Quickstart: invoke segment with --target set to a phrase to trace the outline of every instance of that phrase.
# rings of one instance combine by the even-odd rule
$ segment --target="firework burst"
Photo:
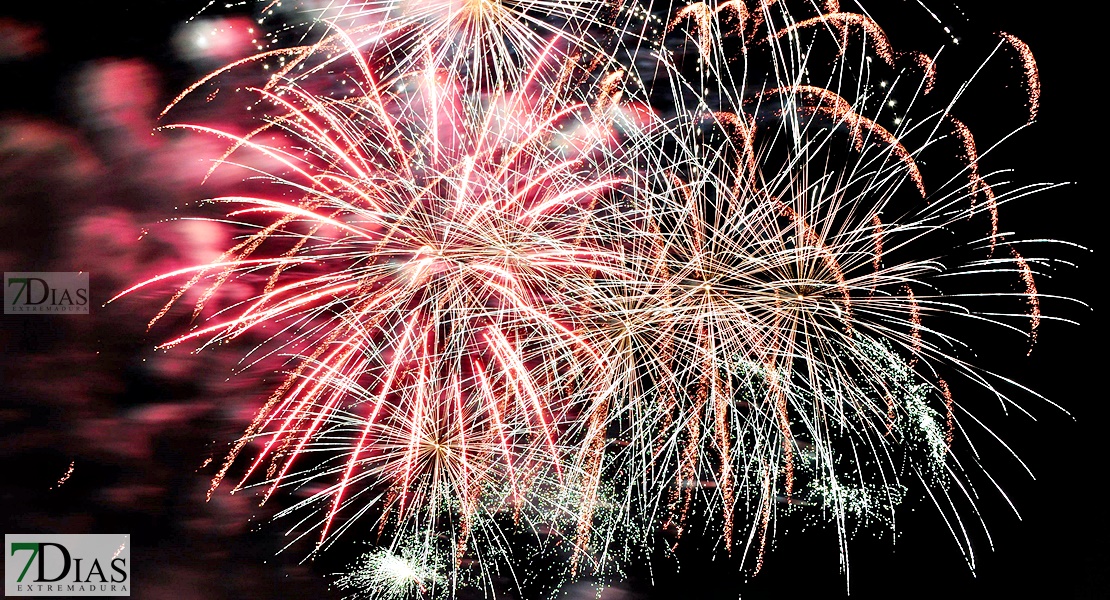
[[[256,293],[163,345],[212,345],[266,330],[262,347],[289,357],[289,369],[214,477],[213,491],[241,464],[233,489],[261,486],[263,503],[281,488],[318,487],[284,513],[307,511],[301,535],[317,531],[317,549],[362,522],[380,543],[347,578],[407,598],[450,593],[465,580],[493,591],[492,578],[465,579],[468,564],[484,575],[500,564],[515,573],[509,531],[532,531],[538,555],[566,558],[563,577],[612,572],[612,565],[660,544],[670,549],[699,524],[725,553],[740,553],[761,569],[772,524],[781,512],[819,506],[839,530],[844,569],[851,520],[889,520],[911,484],[922,484],[947,519],[960,520],[955,492],[976,506],[953,448],[967,412],[941,375],[969,380],[1005,400],[996,377],[962,360],[952,322],[957,316],[1011,327],[1010,317],[1026,321],[1030,344],[1042,320],[1034,267],[999,228],[999,206],[1038,187],[996,192],[969,128],[952,114],[955,100],[935,101],[936,56],[899,51],[871,17],[828,3],[734,1],[663,8],[576,2],[349,2],[318,42],[236,61],[187,89],[172,106],[237,70],[280,57],[279,71],[251,89],[254,126],[244,134],[193,124],[167,125],[217,136],[231,144],[214,168],[245,168],[262,192],[211,199],[244,234],[219,260],[138,284],[185,279],[156,321],[191,289],[199,289],[194,319],[221,286],[243,282]],[[999,44],[1018,53],[1033,119],[1039,106],[1039,80],[1028,46],[1006,33]],[[1022,286],[1018,292],[950,284],[987,273],[1007,274]],[[1024,313],[979,308],[981,300],[1010,295],[1025,300]],[[925,170],[923,156],[952,157],[955,171]],[[961,522],[951,529],[973,565],[969,539]],[[952,250],[951,234],[973,232]]]
[[[581,334],[586,292],[597,280],[623,276],[619,256],[594,234],[602,199],[624,182],[605,146],[611,141],[587,104],[540,97],[530,91],[467,98],[450,74],[433,66],[378,84],[360,55],[350,55],[355,70],[366,75],[362,95],[330,100],[296,82],[253,91],[272,112],[248,135],[236,135],[197,125],[170,125],[227,138],[235,144],[223,159],[228,169],[240,154],[253,153],[281,166],[263,176],[275,193],[212,199],[233,207],[227,219],[255,229],[214,264],[175,275],[191,276],[171,303],[191,286],[205,285],[197,313],[220,286],[242,280],[259,289],[258,295],[164,345],[224,343],[271,324],[281,324],[280,350],[298,357],[284,384],[272,395],[212,483],[218,486],[241,451],[251,443],[260,447],[236,487],[261,476],[267,499],[277,488],[326,477],[335,481],[311,499],[325,505],[319,539],[325,540],[347,503],[355,516],[367,510],[361,494],[375,494],[380,528],[388,522],[398,526],[449,504],[458,510],[459,545],[463,547],[475,511],[523,503],[536,482],[566,478],[565,424],[597,391],[596,375],[604,371],[602,357]],[[311,462],[304,454],[324,448],[336,451],[329,461]],[[483,498],[494,481],[506,497]]]

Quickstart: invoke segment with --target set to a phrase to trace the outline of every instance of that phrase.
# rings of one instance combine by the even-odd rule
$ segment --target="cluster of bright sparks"
[[[287,487],[311,491],[283,512],[302,514],[297,536],[314,535],[321,550],[345,531],[378,545],[344,580],[382,597],[429,597],[469,585],[495,590],[491,571],[513,580],[538,555],[560,555],[566,579],[609,571],[622,557],[678,544],[693,527],[760,570],[777,514],[816,504],[845,540],[852,515],[890,512],[911,484],[922,483],[957,533],[961,467],[950,453],[962,413],[942,375],[974,381],[1005,402],[994,377],[956,357],[958,317],[1025,326],[1031,343],[1042,318],[1032,266],[999,229],[999,205],[1032,189],[997,192],[981,173],[974,135],[952,114],[956,99],[934,102],[936,56],[896,50],[876,22],[835,2],[757,0],[640,6],[578,0],[352,0],[317,15],[318,40],[262,52],[212,73],[184,92],[169,109],[262,72],[253,85],[236,83],[236,102],[249,104],[249,128],[232,131],[193,123],[166,126],[218,136],[230,146],[213,168],[247,171],[243,194],[215,198],[242,236],[215,262],[159,276],[122,293],[165,280],[181,284],[156,321],[191,292],[197,325],[162,347],[212,345],[243,337],[261,353],[285,357],[286,374],[222,464],[211,486],[261,487],[263,502]],[[1014,63],[1033,119],[1040,94],[1035,62],[1023,42],[1005,33],[995,53]],[[254,291],[249,298],[212,313],[206,305],[233,281]],[[931,174],[919,159],[938,155],[956,159],[956,172]],[[521,532],[532,537],[536,553],[511,550]],[[987,312],[970,306],[985,297],[1003,304]],[[1013,276],[998,286],[983,273]],[[952,232],[969,235],[952,250]]]

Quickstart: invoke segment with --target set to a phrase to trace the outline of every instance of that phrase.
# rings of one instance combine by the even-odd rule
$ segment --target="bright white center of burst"
[[[418,581],[417,572],[409,562],[399,557],[393,555],[382,557],[378,565],[378,567],[382,576],[399,584]]]

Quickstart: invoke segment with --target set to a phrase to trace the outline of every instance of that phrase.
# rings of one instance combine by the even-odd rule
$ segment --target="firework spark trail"
[[[888,64],[893,65],[895,56],[890,43],[886,35],[876,22],[867,16],[853,13],[833,13],[818,16],[792,25],[780,30],[773,35],[775,39],[787,36],[794,36],[803,31],[820,27],[829,27],[839,31],[841,39],[841,52],[844,52],[848,37],[853,29],[861,31],[865,40],[870,43],[874,52]]]
[[[921,94],[926,95],[931,93],[935,87],[937,75],[936,58],[920,52],[914,51],[906,54],[913,63],[922,70],[924,78],[924,85]]]
[[[968,193],[973,209],[980,194],[985,198],[991,221],[990,241],[992,254],[997,244],[999,233],[999,211],[996,197],[992,187],[980,176],[978,152],[974,137],[970,130],[964,123],[953,117],[948,117],[952,124],[954,133],[961,145],[962,151],[962,160],[967,164],[969,184]]]
[[[242,169],[269,191],[213,198],[244,237],[213,262],[159,276],[125,290],[185,280],[151,322],[165,318],[194,287],[193,328],[161,344],[210,346],[286,325],[263,342],[293,357],[293,366],[234,445],[212,482],[209,498],[244,452],[255,453],[235,475],[234,491],[259,486],[263,503],[285,487],[324,486],[280,513],[316,510],[317,551],[366,515],[382,546],[349,575],[402,595],[454,588],[472,556],[485,577],[502,566],[509,527],[534,531],[538,543],[570,548],[566,577],[606,572],[608,558],[668,537],[672,547],[692,529],[692,514],[711,514],[724,551],[753,552],[756,573],[764,563],[781,493],[789,507],[828,507],[841,539],[841,565],[847,570],[847,528],[853,516],[893,510],[905,471],[949,474],[928,495],[953,502],[947,484],[965,490],[962,467],[953,471],[954,401],[939,371],[953,372],[1000,395],[986,375],[950,352],[960,339],[941,330],[946,315],[1001,322],[968,304],[995,291],[945,294],[945,277],[984,271],[1013,274],[1023,286],[1032,343],[1043,317],[1032,264],[1000,234],[998,210],[1006,195],[986,182],[972,130],[944,110],[912,109],[936,88],[936,55],[899,51],[871,16],[843,11],[837,0],[796,6],[786,0],[736,0],[647,8],[572,0],[414,3],[382,0],[339,2],[320,41],[237,60],[186,89],[162,114],[188,103],[194,93],[273,58],[283,64],[260,84],[238,86],[253,102],[255,121],[240,134],[195,123],[164,126],[218,137],[230,145],[212,169]],[[908,61],[919,85],[903,119],[876,107],[871,73],[852,70],[865,60],[878,73]],[[987,261],[936,255],[937,241],[978,212],[981,197],[991,216]],[[921,155],[949,133],[964,172],[937,189]],[[1041,84],[1028,45],[1002,33],[1023,62],[1031,121],[1037,114]],[[256,296],[210,315],[205,306],[231,282],[250,285]],[[892,107],[903,92],[895,79],[882,103]],[[879,487],[849,491],[847,478]],[[818,39],[836,44],[826,57]],[[992,258],[1003,242],[1010,257]],[[726,53],[738,42],[742,61]]]
[[[1029,110],[1029,122],[1035,121],[1038,115],[1040,103],[1041,87],[1039,73],[1033,53],[1027,44],[1012,34],[1002,32],[999,36],[1017,52],[1022,62],[1026,88],[1028,95],[1027,106]]]
[[[58,488],[59,488],[67,482],[72,475],[75,469],[75,461],[71,461],[71,462],[67,469],[54,485],[48,488],[52,490]]]
[[[703,2],[694,2],[679,10],[667,26],[668,31],[676,27],[685,20],[690,19],[696,24],[700,51],[703,60],[709,60],[715,50],[719,48],[714,20],[722,14],[732,13],[736,19],[732,31],[743,33],[749,21],[750,17],[746,4],[739,0],[734,0],[719,4],[715,9]]]
[[[889,147],[893,155],[905,164],[912,180],[923,197],[927,195],[920,170],[915,160],[895,135],[865,116],[859,114],[849,102],[834,92],[826,89],[812,86],[792,86],[794,87],[769,90],[766,94],[776,94],[783,95],[796,101],[800,99],[805,104],[798,110],[799,114],[805,116],[821,114],[848,125],[857,150],[862,149],[872,135]]]

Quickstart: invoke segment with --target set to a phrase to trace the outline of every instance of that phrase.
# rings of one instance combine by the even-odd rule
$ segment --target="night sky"
[[[0,270],[91,270],[95,315],[62,320],[0,315],[0,519],[4,532],[125,532],[134,535],[134,598],[259,598],[340,597],[322,577],[347,559],[336,556],[301,566],[295,551],[276,556],[286,522],[272,523],[242,495],[203,502],[207,478],[197,467],[237,435],[261,392],[257,380],[223,382],[218,358],[168,360],[157,367],[149,349],[169,328],[144,331],[155,306],[138,302],[99,306],[128,282],[129,263],[188,255],[168,237],[156,237],[141,250],[108,241],[168,215],[176,205],[202,197],[191,175],[175,173],[175,156],[192,150],[154,141],[137,133],[168,100],[202,73],[173,54],[172,34],[205,3],[198,0],[123,0],[112,2],[5,2],[0,9],[0,255]],[[1022,517],[1020,521],[996,490],[982,487],[980,506],[995,549],[980,528],[971,530],[978,567],[973,575],[929,501],[909,500],[900,511],[897,541],[879,527],[861,529],[850,546],[852,598],[999,597],[1026,598],[1110,598],[1104,482],[1107,394],[1104,384],[1103,232],[1105,119],[1101,91],[1105,54],[1097,49],[1101,16],[1066,2],[1020,13],[1010,1],[976,0],[958,10],[941,0],[930,3],[962,39],[936,93],[950,92],[994,45],[993,31],[1006,30],[1027,42],[1037,57],[1043,88],[1039,119],[985,159],[983,170],[1012,169],[1004,178],[1018,183],[1075,182],[1003,206],[1002,228],[1026,239],[1051,237],[1092,249],[1044,249],[1044,253],[1077,263],[1038,280],[1042,293],[1074,297],[1093,309],[1049,298],[1044,301],[1044,314],[1079,321],[1079,325],[1047,321],[1029,358],[1019,338],[972,331],[976,365],[1007,375],[1061,405],[1069,415],[1030,395],[1012,394],[1037,422],[1013,410],[1006,416],[995,401],[966,402],[1028,465],[1036,480],[980,431],[976,447]],[[835,598],[846,595],[833,528],[804,527],[786,518],[762,573],[752,579],[735,564],[696,548],[684,548],[680,573],[661,565],[653,591],[643,568],[608,598]],[[998,92],[999,86],[1018,86],[1016,71],[994,70],[968,92],[956,111],[985,147],[1024,123],[1020,91]],[[912,0],[888,0],[869,7],[897,48],[931,51],[946,40]],[[72,460],[76,470],[65,486],[50,490]],[[115,120],[99,117],[95,107],[115,107]],[[247,417],[238,423],[216,416],[237,410]],[[109,74],[121,87],[96,87]]]

